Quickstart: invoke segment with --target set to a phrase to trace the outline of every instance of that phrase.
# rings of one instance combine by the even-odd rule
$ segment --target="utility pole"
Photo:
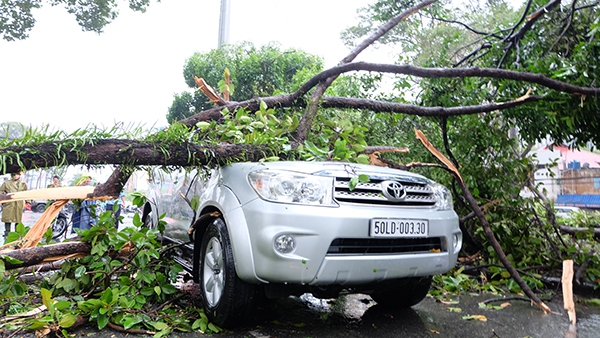
[[[230,15],[230,0],[221,0],[220,15],[219,27],[218,44],[218,49],[225,45],[229,43],[229,37]]]

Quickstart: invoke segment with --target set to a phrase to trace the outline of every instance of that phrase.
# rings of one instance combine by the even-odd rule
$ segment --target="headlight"
[[[453,209],[453,202],[452,195],[449,189],[442,185],[437,183],[432,183],[431,186],[433,190],[434,194],[436,198],[436,208],[439,210],[449,210]]]
[[[260,197],[269,201],[284,203],[293,203],[315,205],[336,205],[333,199],[333,178],[301,174],[293,172],[272,170],[260,170],[251,172],[248,177],[250,184]]]

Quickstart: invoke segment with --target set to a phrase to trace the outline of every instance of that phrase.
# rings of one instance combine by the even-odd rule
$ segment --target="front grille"
[[[442,239],[439,237],[431,238],[401,238],[387,239],[389,238],[375,239],[371,238],[367,239],[357,239],[353,238],[337,239],[333,240],[326,254],[331,255],[358,254],[387,254],[410,253],[440,252],[443,250],[442,245]]]
[[[336,177],[335,184],[335,191],[334,198],[340,202],[347,202],[367,204],[399,205],[404,206],[433,206],[436,202],[435,196],[431,187],[427,184],[406,180],[397,179],[393,181],[400,183],[406,193],[404,197],[400,200],[392,200],[385,196],[383,192],[384,187],[383,183],[390,180],[373,179],[365,183],[358,183],[354,189],[350,190],[350,178],[342,177]]]

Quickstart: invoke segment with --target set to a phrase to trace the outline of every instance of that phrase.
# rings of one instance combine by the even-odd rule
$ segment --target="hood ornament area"
[[[383,195],[390,201],[400,201],[404,200],[407,194],[405,188],[400,182],[396,181],[382,181],[381,186]]]

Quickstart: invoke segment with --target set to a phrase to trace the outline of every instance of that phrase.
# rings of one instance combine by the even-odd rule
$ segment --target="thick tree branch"
[[[0,257],[3,261],[7,270],[35,265],[42,263],[46,259],[50,257],[58,257],[75,254],[89,254],[91,250],[91,246],[89,243],[79,242],[69,242],[42,246],[24,249],[2,251]],[[22,262],[23,263],[15,263],[11,260],[3,258],[2,256],[7,256]]]
[[[447,107],[425,107],[414,105],[381,101],[365,99],[361,99],[338,97],[325,97],[321,106],[325,108],[340,108],[367,109],[372,111],[381,113],[385,112],[396,113],[401,113],[409,115],[444,117],[476,114],[496,111],[516,107],[526,103],[536,102],[544,99],[538,96],[531,96],[519,101],[513,101],[501,103],[493,103],[474,106]]]
[[[28,147],[8,147],[0,150],[6,153],[10,151],[19,154],[20,165],[15,159],[11,164],[7,160],[6,172],[16,172],[22,169],[43,168],[66,164],[75,165],[79,164],[94,165],[114,164],[128,166],[161,165],[177,166],[214,165],[225,164],[237,159],[241,159],[249,161],[257,161],[271,154],[268,149],[259,146],[249,145],[231,145],[227,144],[215,145],[201,145],[188,142],[159,145],[155,143],[144,141],[117,139],[101,139],[83,145],[76,150],[61,146],[69,141],[46,143],[36,145],[35,149]],[[122,179],[115,177],[110,183],[117,184]],[[80,155],[85,152],[85,157]],[[122,175],[121,172],[114,175]],[[60,157],[55,156],[60,153]]]
[[[540,85],[547,88],[562,92],[579,95],[590,95],[588,96],[600,95],[600,88],[576,86],[568,83],[549,78],[541,74],[500,69],[472,67],[466,68],[425,68],[405,65],[380,64],[361,62],[357,62],[335,67],[326,70],[307,81],[306,86],[338,74],[353,71],[369,71],[395,74],[410,75],[425,78],[458,78],[479,77],[510,80],[532,83]]]
[[[441,68],[426,68],[404,65],[377,64],[362,62],[356,62],[334,67],[319,73],[309,80],[295,92],[291,94],[259,98],[238,102],[232,102],[226,105],[210,109],[178,122],[193,128],[199,121],[218,120],[222,118],[221,111],[225,109],[232,111],[243,107],[252,110],[258,110],[261,100],[270,108],[277,107],[281,108],[288,107],[306,107],[306,103],[301,98],[311,89],[323,81],[343,73],[355,71],[368,71],[415,76],[425,78],[451,78],[484,77],[511,80],[537,84],[550,89],[576,95],[596,96],[600,95],[600,88],[576,86],[568,83],[552,79],[540,74],[490,68],[481,68],[477,67],[449,69]],[[440,112],[443,116],[442,110],[447,108],[434,107],[429,110],[415,106],[363,99],[326,98],[321,104],[325,107],[368,109],[379,112],[383,111],[419,114],[423,113],[428,116],[442,116],[435,113]],[[473,114],[515,107],[522,103],[512,102],[503,107],[483,106],[471,106],[470,110],[459,113],[460,107],[449,115]],[[523,102],[533,102],[542,98],[533,96]]]
[[[595,239],[600,240],[600,228],[596,228],[592,229],[581,227],[577,227],[559,226],[559,228],[561,232],[566,234],[575,235],[578,233],[591,233],[593,234]]]

